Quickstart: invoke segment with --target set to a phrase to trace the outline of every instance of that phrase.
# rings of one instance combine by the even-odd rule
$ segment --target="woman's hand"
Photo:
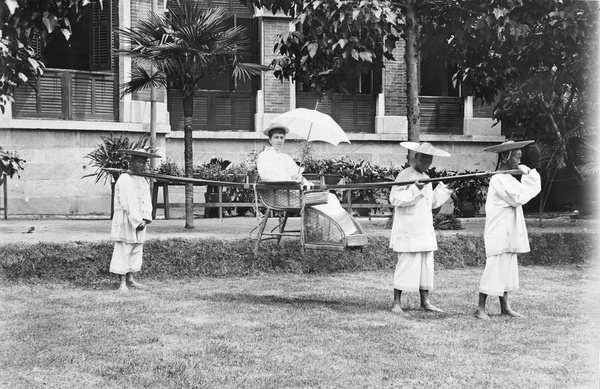
[[[136,230],[140,231],[144,229],[147,223],[146,220],[142,220],[142,222],[137,226]]]

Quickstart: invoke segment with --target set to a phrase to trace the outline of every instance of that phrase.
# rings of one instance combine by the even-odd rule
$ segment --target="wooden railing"
[[[170,212],[172,208],[183,208],[186,203],[175,203],[170,201],[169,194],[169,187],[181,187],[186,185],[180,182],[172,182],[158,181],[153,184],[152,198],[153,212],[152,217],[156,218],[157,209],[162,209],[165,219],[171,219]],[[254,208],[258,205],[253,202],[233,202],[225,201],[223,194],[223,186],[216,186],[217,201],[199,203],[193,202],[193,208],[205,208],[205,213],[212,208],[217,210],[216,216],[221,219],[224,217],[224,208]],[[356,212],[362,216],[366,216],[369,212],[369,210],[380,211],[392,209],[392,205],[388,203],[352,203],[352,190],[348,188],[346,198],[339,204],[350,213]],[[259,203],[258,208],[263,210],[266,208]],[[207,186],[203,184],[194,184],[194,186]],[[162,194],[162,201],[159,201],[159,194]],[[366,210],[366,215],[359,210]]]
[[[36,87],[25,84],[16,89],[14,95],[15,102],[13,106],[13,118],[22,119],[37,118],[71,120],[85,120],[116,121],[118,117],[116,103],[115,74],[108,72],[97,72],[62,69],[45,69],[44,75],[35,82]]]
[[[170,212],[171,208],[180,208],[185,207],[185,203],[176,203],[170,202],[169,195],[169,187],[182,187],[186,184],[179,182],[172,182],[158,181],[153,184],[152,199],[153,211],[152,215],[153,219],[156,218],[157,209],[163,209],[165,219],[170,219],[171,217]],[[224,215],[223,208],[242,207],[255,207],[255,203],[230,202],[224,201],[222,186],[217,186],[217,201],[215,202],[193,203],[193,208],[206,208],[205,213],[210,209],[217,209],[218,218],[222,219]],[[162,202],[159,202],[158,198],[161,191],[162,191]],[[194,184],[194,186],[207,186],[204,184]]]

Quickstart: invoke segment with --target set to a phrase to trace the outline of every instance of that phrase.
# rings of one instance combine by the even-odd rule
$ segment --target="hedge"
[[[280,247],[272,243],[263,244],[258,254],[253,254],[254,240],[244,239],[229,241],[213,239],[183,239],[149,240],[144,246],[144,262],[141,275],[146,278],[167,278],[208,276],[212,277],[241,276],[268,273],[296,273],[300,274],[362,271],[375,270],[393,270],[396,262],[396,256],[388,247],[388,238],[384,236],[370,236],[368,245],[362,250],[337,252],[309,250],[302,255],[298,240],[285,240]],[[86,282],[103,281],[113,278],[108,271],[113,246],[111,242],[74,242],[63,244],[44,243],[30,244],[8,244],[0,247],[0,279],[7,281],[34,280]],[[597,233],[586,231],[572,232],[529,233],[532,252],[519,255],[520,265],[556,265],[581,263],[590,259],[595,252],[595,243],[598,239]],[[463,232],[454,234],[438,234],[438,250],[435,255],[436,268],[456,268],[468,266],[484,266],[485,257],[482,234]]]

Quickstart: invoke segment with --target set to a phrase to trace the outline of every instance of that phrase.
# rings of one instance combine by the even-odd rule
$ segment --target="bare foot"
[[[127,286],[128,285],[122,284],[121,284],[118,290],[121,292],[128,292],[129,290]]]
[[[401,307],[399,306],[401,305],[394,305],[392,309],[391,308],[391,312],[396,313],[403,313],[403,311]]]
[[[426,303],[421,304],[421,308],[425,310],[433,312],[437,312],[444,313],[444,311],[434,306],[428,302]]]
[[[141,289],[145,289],[146,287],[146,285],[139,283],[135,281],[132,280],[128,282],[128,285],[133,288]]]
[[[502,310],[501,315],[506,316],[508,316],[514,318],[523,318],[524,316],[516,312],[511,309],[507,309],[503,311]]]
[[[477,309],[474,314],[475,317],[482,320],[489,320],[490,318],[488,314],[487,314],[485,310]]]

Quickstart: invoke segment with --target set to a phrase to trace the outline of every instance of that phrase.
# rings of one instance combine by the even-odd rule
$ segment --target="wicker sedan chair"
[[[295,182],[276,182],[277,187],[290,186],[284,189],[257,188],[257,196],[259,200],[266,209],[264,216],[258,227],[257,239],[254,252],[258,252],[261,241],[275,239],[279,245],[282,237],[300,237],[302,250],[306,248],[324,250],[332,250],[359,249],[367,244],[367,237],[361,225],[353,218],[352,219],[357,231],[351,235],[346,235],[339,224],[327,215],[310,206],[327,203],[327,193],[319,191],[305,191]],[[286,230],[287,221],[290,214],[300,214],[301,221],[299,230]],[[274,216],[275,212],[279,212],[279,225],[269,232],[264,232],[269,218]]]

